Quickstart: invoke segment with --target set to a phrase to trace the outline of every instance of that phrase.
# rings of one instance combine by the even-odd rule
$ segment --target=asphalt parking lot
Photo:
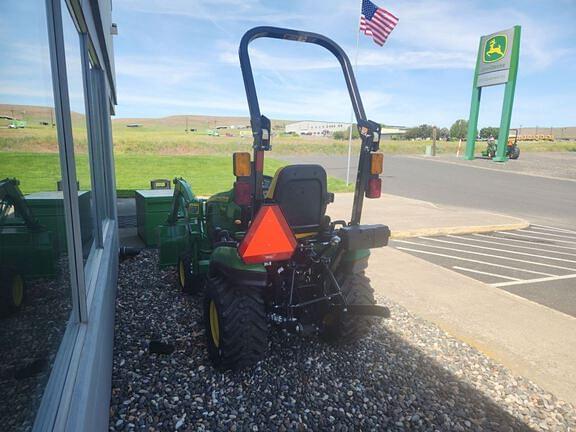
[[[480,234],[434,237],[422,237],[404,240],[395,240],[390,244],[397,249],[468,276],[569,315],[576,317],[576,231],[541,225],[532,225],[524,230]]]
[[[532,223],[563,228],[576,231],[576,202],[573,198],[576,194],[576,153],[572,152],[562,153],[527,153],[522,155],[520,159],[502,164],[479,158],[472,161],[467,161],[448,155],[428,158],[408,155],[385,154],[383,181],[383,193],[431,202],[436,204],[483,210],[522,218]],[[325,167],[329,175],[346,179],[346,156],[325,156],[311,155],[284,159],[293,163],[319,163]],[[356,170],[356,158],[352,157],[351,179],[355,180]]]

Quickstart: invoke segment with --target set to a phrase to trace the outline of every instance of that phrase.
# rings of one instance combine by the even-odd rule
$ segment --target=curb
[[[390,238],[393,239],[403,239],[416,237],[429,236],[459,235],[479,233],[486,233],[498,231],[506,231],[523,229],[529,227],[530,223],[526,221],[522,221],[517,223],[474,226],[459,226],[430,228],[426,228],[411,230],[406,230],[396,231],[392,230]]]

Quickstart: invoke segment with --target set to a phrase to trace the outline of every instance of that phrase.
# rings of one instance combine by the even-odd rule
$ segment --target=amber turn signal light
[[[371,156],[370,169],[370,173],[373,175],[377,175],[382,173],[383,171],[383,153],[378,152],[380,153],[372,153]]]
[[[246,152],[235,152],[233,155],[233,172],[236,177],[243,177],[250,176],[251,172],[250,153]]]

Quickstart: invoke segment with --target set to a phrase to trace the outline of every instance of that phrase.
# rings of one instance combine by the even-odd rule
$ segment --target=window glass
[[[0,18],[0,364],[0,430],[5,431],[26,431],[31,429],[71,311],[69,266],[67,256],[66,226],[62,193],[58,189],[61,173],[54,104],[45,6],[43,2],[31,0],[3,0]]]
[[[88,137],[88,132],[84,86],[80,40],[80,36],[64,1],[62,1],[62,17],[68,85],[73,141],[77,179],[79,184],[78,203],[80,218],[80,227],[83,251],[83,255],[86,262],[95,240],[95,210],[94,203],[95,199],[92,189],[92,185]]]
[[[99,179],[98,201],[99,205],[98,220],[101,222],[110,217],[110,212],[106,194],[111,184],[105,161],[107,156],[106,149],[108,145],[109,139],[105,122],[107,121],[106,108],[104,105],[104,94],[103,71],[91,60],[89,63],[89,70],[88,79],[92,105],[93,109],[91,113],[91,128],[93,139],[93,157],[97,166],[96,178]]]

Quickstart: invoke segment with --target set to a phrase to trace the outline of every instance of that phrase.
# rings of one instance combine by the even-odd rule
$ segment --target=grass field
[[[233,136],[208,136],[203,129],[197,132],[185,133],[183,129],[161,125],[154,125],[137,128],[128,128],[121,124],[114,122],[113,129],[115,155],[229,155],[235,151],[250,151],[252,138],[240,137],[238,130],[230,132]],[[55,130],[48,126],[34,126],[23,129],[0,129],[0,152],[57,152],[57,139]],[[308,137],[274,136],[272,140],[273,154],[283,155],[310,154],[342,155],[348,152],[348,142],[321,137]],[[424,154],[426,147],[432,141],[381,140],[381,148],[384,153],[393,154]],[[541,142],[520,142],[522,152],[563,151],[576,151],[576,142],[560,141],[553,142],[543,141]],[[78,153],[86,153],[86,129],[76,125],[74,129],[75,148]],[[438,153],[456,153],[458,141],[438,141],[437,146]],[[353,140],[353,147],[357,149],[359,145],[359,140]],[[485,144],[480,142],[476,145],[478,152]]]
[[[201,195],[207,195],[226,190],[232,186],[234,179],[232,171],[232,161],[230,156],[192,156],[186,155],[176,156],[126,155],[116,155],[116,179],[119,195],[129,196],[134,189],[149,189],[149,183],[150,179],[182,177],[189,181],[195,193]],[[0,152],[0,178],[15,177],[19,179],[24,193],[56,190],[56,182],[60,179],[59,160],[58,154],[51,154]],[[81,189],[86,190],[90,183],[86,155],[78,155],[76,159],[77,167],[77,175]],[[345,182],[334,178],[329,178],[329,190],[333,192],[353,191],[352,187],[346,187]],[[277,168],[282,167],[284,163],[267,157],[265,164],[265,174],[273,175]]]
[[[250,150],[251,142],[248,117],[237,117],[181,116],[158,118],[112,119],[115,155],[228,155],[237,150]],[[15,129],[0,128],[0,151],[27,152],[57,152],[57,142],[56,129],[50,125],[40,125],[50,120],[49,108],[43,107],[0,105],[0,113],[10,113],[10,107],[17,112],[26,112],[27,128]],[[348,152],[348,143],[327,137],[297,136],[283,136],[284,126],[289,122],[285,120],[272,120],[272,128],[276,135],[272,137],[273,155],[312,154],[341,155]],[[423,154],[431,141],[381,140],[381,148],[384,153],[395,154]],[[557,151],[576,151],[576,142],[558,141],[556,142],[521,142],[522,152]],[[87,145],[85,115],[72,112],[72,119],[75,150],[79,153],[86,153]],[[453,141],[449,142],[440,141],[437,145],[437,153],[456,153],[458,142]],[[207,131],[216,127],[234,125],[234,129],[219,130],[220,136],[208,136]],[[359,140],[354,140],[353,147],[359,149]],[[485,145],[478,142],[478,151]],[[126,127],[136,124],[141,127]]]
[[[251,151],[251,140],[246,117],[172,116],[158,119],[114,119],[112,123],[115,153],[117,186],[119,191],[149,188],[149,179],[182,176],[191,182],[196,193],[208,194],[227,189],[232,183],[231,154],[235,151]],[[15,177],[21,180],[23,189],[26,193],[43,190],[55,190],[57,181],[60,177],[56,128],[51,125],[50,109],[46,107],[0,105],[0,113],[26,112],[27,127],[19,129],[0,128],[0,178]],[[273,120],[273,125],[272,152],[267,155],[267,173],[272,174],[283,162],[271,159],[276,155],[318,154],[325,155],[343,155],[348,153],[348,142],[325,137],[298,136],[282,136],[287,120]],[[82,114],[72,113],[74,148],[76,153],[77,175],[82,189],[86,189],[90,182],[88,169],[86,119]],[[423,154],[431,141],[381,140],[381,150],[386,154]],[[521,152],[560,151],[576,151],[576,142],[559,141],[555,142],[520,142]],[[456,153],[459,143],[439,141],[437,145],[437,153]],[[335,192],[348,190],[344,183],[336,179],[329,179],[330,189]],[[235,125],[234,129],[220,130],[221,136],[208,136],[207,131],[223,125]],[[354,140],[353,151],[356,156],[361,142]],[[478,142],[476,149],[479,154],[485,147],[485,143]],[[137,124],[141,127],[128,128],[128,124]]]

